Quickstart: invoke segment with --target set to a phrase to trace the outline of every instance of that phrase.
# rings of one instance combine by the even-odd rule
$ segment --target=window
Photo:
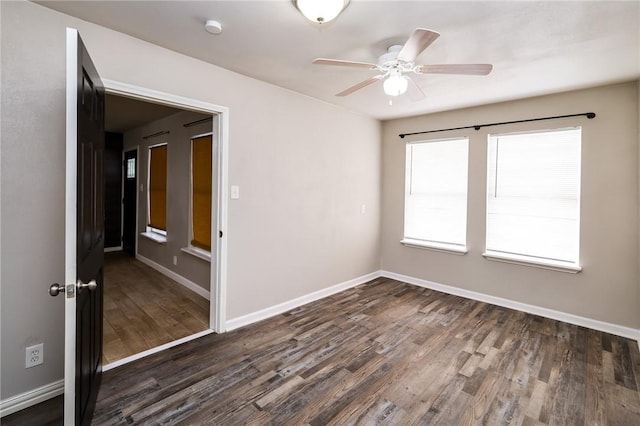
[[[147,231],[145,235],[159,242],[166,242],[167,226],[166,214],[167,198],[167,145],[163,144],[150,147],[149,152],[148,198],[148,212]],[[165,237],[158,237],[158,234]]]
[[[190,245],[195,248],[209,252],[211,251],[211,215],[212,193],[212,134],[195,136],[191,140],[192,155],[191,192],[191,234]]]
[[[126,177],[127,179],[131,179],[136,177],[135,174],[135,158],[128,158],[126,162]]]
[[[401,242],[406,245],[431,248],[463,253],[466,252],[467,183],[468,149],[468,138],[452,139],[409,143],[406,147],[405,204],[404,238]]]
[[[571,128],[531,133],[490,135],[488,143],[488,159],[486,249],[485,257],[529,263],[575,272],[579,271],[580,163],[581,143],[581,128]]]

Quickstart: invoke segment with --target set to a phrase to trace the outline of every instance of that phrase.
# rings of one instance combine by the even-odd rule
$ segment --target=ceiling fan
[[[390,96],[398,96],[405,93],[410,81],[416,89],[419,98],[426,97],[419,86],[404,74],[412,72],[416,74],[451,74],[474,75],[488,75],[494,67],[490,64],[448,64],[426,65],[418,64],[414,62],[418,55],[434,42],[441,35],[437,32],[426,29],[419,28],[414,30],[403,46],[395,45],[389,47],[388,52],[379,57],[377,64],[333,59],[319,58],[313,60],[313,64],[361,68],[376,71],[380,73],[340,92],[336,96],[346,96],[358,90],[368,86],[380,80],[384,80],[383,85],[384,92]]]

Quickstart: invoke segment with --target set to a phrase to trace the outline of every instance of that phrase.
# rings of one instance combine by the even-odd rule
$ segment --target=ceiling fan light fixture
[[[391,74],[383,83],[383,88],[386,95],[391,96],[398,96],[403,94],[407,91],[408,85],[408,79],[400,73],[396,72]]]
[[[297,9],[309,20],[315,23],[321,24],[329,22],[337,17],[346,7],[349,4],[350,0],[292,0]]]

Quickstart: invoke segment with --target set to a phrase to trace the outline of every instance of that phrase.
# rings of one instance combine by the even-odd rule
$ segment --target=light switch
[[[240,197],[240,193],[239,186],[233,185],[231,187],[231,199],[239,199]]]

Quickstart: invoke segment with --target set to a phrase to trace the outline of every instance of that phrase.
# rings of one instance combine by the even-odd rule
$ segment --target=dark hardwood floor
[[[249,424],[296,425],[392,424],[491,425],[640,425],[640,354],[635,341],[552,320],[412,286],[387,279],[380,279],[227,334],[206,336],[104,373],[93,425],[138,424],[225,425]]]
[[[638,391],[640,356],[637,343],[623,338],[519,312],[411,286],[387,279],[380,279],[225,335],[211,335],[106,373],[104,377],[93,424],[276,424],[448,424],[591,424],[640,425],[640,399]]]
[[[150,267],[123,252],[105,253],[104,316],[103,363],[107,364],[170,342],[209,329],[209,301]]]

